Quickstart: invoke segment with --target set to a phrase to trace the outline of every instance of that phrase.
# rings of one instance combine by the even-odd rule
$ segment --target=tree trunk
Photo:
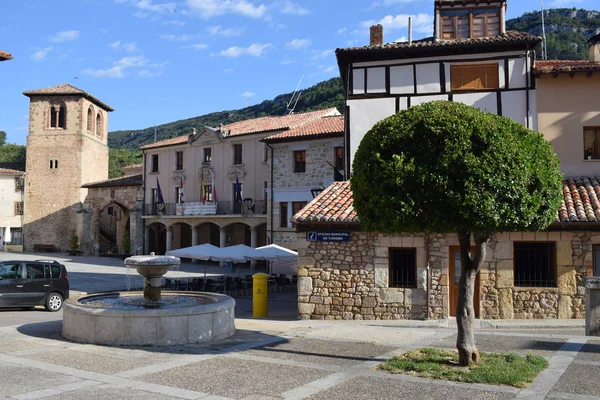
[[[456,344],[459,355],[459,364],[462,366],[468,366],[479,361],[479,352],[476,346],[474,335],[474,327],[475,317],[473,301],[474,297],[475,279],[485,259],[487,243],[488,243],[491,235],[486,232],[478,232],[474,234],[475,244],[476,245],[475,254],[471,253],[471,236],[470,232],[463,232],[458,234],[459,238],[461,257],[461,273],[458,292],[458,298],[456,314],[456,320],[458,329],[457,344]]]

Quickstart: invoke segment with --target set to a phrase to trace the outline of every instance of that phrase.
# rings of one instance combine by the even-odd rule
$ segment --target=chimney
[[[383,27],[381,24],[377,24],[370,27],[370,46],[382,46],[383,44]]]
[[[589,61],[593,62],[600,63],[600,35],[595,36],[589,40]]]

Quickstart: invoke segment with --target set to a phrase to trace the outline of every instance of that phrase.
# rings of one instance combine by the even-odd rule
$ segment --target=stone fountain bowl
[[[161,277],[168,272],[170,268],[180,264],[180,258],[169,256],[133,256],[125,259],[125,265],[132,267],[135,267],[138,273],[146,278],[156,278]]]

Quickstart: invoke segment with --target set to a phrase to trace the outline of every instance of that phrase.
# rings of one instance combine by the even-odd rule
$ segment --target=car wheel
[[[63,302],[63,298],[59,293],[53,292],[48,297],[46,301],[45,307],[47,311],[53,312],[57,312],[58,311],[62,308]]]

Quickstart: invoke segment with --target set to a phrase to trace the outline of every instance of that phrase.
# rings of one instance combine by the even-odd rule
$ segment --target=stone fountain
[[[234,317],[235,299],[225,295],[201,292],[161,292],[161,278],[170,269],[180,264],[180,258],[168,256],[135,256],[125,259],[126,266],[135,267],[137,272],[144,277],[144,292],[115,292],[86,295],[77,299],[71,298],[66,301],[63,307],[63,324],[62,335],[67,339],[78,342],[111,345],[169,345],[195,343],[224,339],[235,333]]]

